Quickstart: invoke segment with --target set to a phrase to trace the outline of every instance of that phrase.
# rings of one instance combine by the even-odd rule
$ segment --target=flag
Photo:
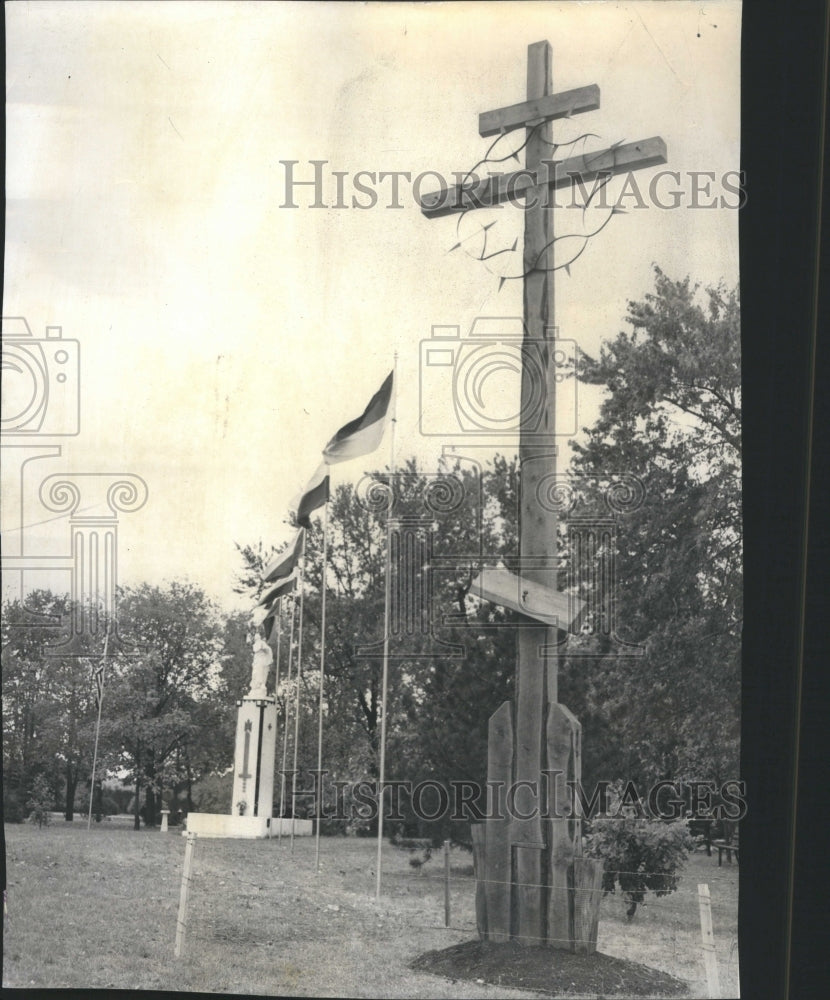
[[[310,514],[328,501],[329,497],[329,476],[326,464],[321,464],[316,471],[307,485],[299,501],[297,511],[297,521],[300,526],[310,530],[311,526],[310,519]]]
[[[293,571],[298,561],[302,546],[302,531],[298,531],[294,539],[266,568],[264,582],[271,582],[289,576]]]
[[[104,671],[104,666],[103,662],[93,671],[93,678],[95,686],[95,700],[96,710],[100,708],[103,693]]]
[[[393,372],[390,372],[380,389],[374,395],[361,416],[343,426],[328,443],[323,451],[325,464],[333,464],[362,456],[373,452],[380,444],[383,434],[393,387]]]
[[[293,591],[296,585],[296,576],[282,582],[265,596],[260,603],[264,603],[267,597],[266,616],[262,622],[262,626],[264,633],[266,642],[270,642],[273,633],[274,625],[277,619],[279,612],[279,599]]]
[[[277,618],[276,612],[275,614],[269,616],[263,621],[262,626],[266,643],[270,643]]]
[[[286,578],[281,578],[276,585],[265,593],[258,602],[258,606],[268,606],[272,605],[274,601],[294,590],[296,582],[296,576],[293,575]]]

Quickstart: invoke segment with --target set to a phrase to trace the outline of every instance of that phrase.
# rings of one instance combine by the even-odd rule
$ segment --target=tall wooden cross
[[[581,777],[581,733],[578,721],[558,702],[556,627],[527,620],[518,630],[515,708],[507,701],[491,716],[488,748],[488,777],[493,805],[507,813],[507,787],[514,786],[513,806],[528,814],[533,808],[515,792],[518,782],[533,782],[538,790],[535,818],[487,819],[483,842],[478,837],[477,904],[479,931],[486,939],[503,941],[513,937],[524,943],[591,952],[595,948],[597,907],[601,868],[581,855],[580,824],[548,817],[546,771],[563,771],[567,779]],[[534,424],[520,423],[520,506],[519,537],[521,577],[550,585],[557,563],[557,523],[554,504],[543,502],[545,479],[555,472],[555,359],[553,228],[553,191],[573,184],[666,162],[666,145],[659,136],[552,163],[552,121],[599,108],[599,87],[589,86],[559,94],[553,94],[551,45],[545,40],[528,47],[527,99],[522,103],[480,114],[479,135],[490,136],[520,128],[527,129],[526,169],[422,195],[421,212],[431,218],[525,199],[524,226],[524,358],[542,356],[545,383],[538,385],[538,365],[523,364],[521,387],[522,415],[532,413]],[[535,401],[543,399],[541,429]],[[498,792],[492,791],[499,780],[506,785]],[[551,340],[540,352],[533,346]]]

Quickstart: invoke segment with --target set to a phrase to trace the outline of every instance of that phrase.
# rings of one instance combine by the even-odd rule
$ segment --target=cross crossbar
[[[486,137],[529,125],[533,123],[570,117],[574,114],[597,110],[600,106],[600,91],[598,85],[591,85],[556,94],[546,95],[536,99],[481,113],[479,117],[479,135]]]
[[[492,207],[507,202],[516,203],[532,189],[542,187],[557,189],[568,187],[576,181],[588,181],[603,175],[615,175],[668,162],[665,141],[660,136],[625,144],[616,145],[600,151],[573,156],[557,162],[547,161],[537,170],[521,170],[503,174],[494,174],[484,178],[475,178],[468,184],[459,184],[422,195],[420,200],[421,212],[430,219],[480,208]]]

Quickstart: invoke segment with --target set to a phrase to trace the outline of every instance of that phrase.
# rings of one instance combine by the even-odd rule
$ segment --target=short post
[[[713,931],[710,896],[708,884],[698,884],[701,932],[702,936],[702,945],[709,997],[718,1000],[721,996],[718,970]]]
[[[573,861],[573,935],[574,949],[576,953],[591,955],[596,952],[600,906],[602,897],[603,863],[597,859],[575,857]]]
[[[176,932],[175,951],[175,958],[181,957],[185,941],[187,921],[187,911],[191,880],[192,865],[196,839],[196,833],[187,833],[185,851],[183,872],[180,893],[180,898]]]
[[[450,840],[444,840],[444,858],[445,910],[445,927],[450,927]]]
[[[161,809],[161,823],[160,832],[164,833],[168,832],[168,818],[170,811],[169,809]]]

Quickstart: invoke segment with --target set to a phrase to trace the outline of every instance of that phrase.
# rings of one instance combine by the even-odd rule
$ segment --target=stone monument
[[[192,832],[204,837],[265,838],[276,832],[280,820],[272,817],[277,727],[277,708],[275,696],[268,693],[268,680],[273,660],[271,648],[258,633],[252,639],[253,658],[250,685],[247,693],[237,704],[238,708],[233,771],[233,788],[229,814],[190,813],[187,817],[185,833]],[[311,820],[296,820],[293,833],[300,836],[311,834]],[[287,833],[292,821],[283,819]]]
[[[249,817],[271,817],[273,792],[277,718],[276,699],[267,693],[267,680],[273,657],[271,649],[261,636],[256,635],[253,640],[253,659],[250,689],[238,704],[238,713],[234,759],[234,778],[231,810],[234,815]]]

